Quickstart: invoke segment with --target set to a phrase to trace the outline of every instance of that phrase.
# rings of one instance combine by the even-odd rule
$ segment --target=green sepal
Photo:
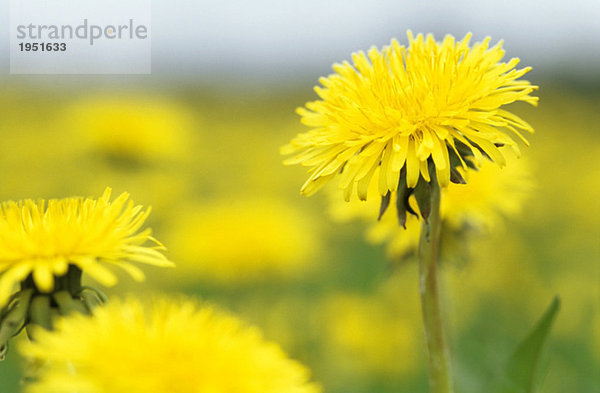
[[[462,142],[456,139],[454,141],[456,149],[460,155],[463,159],[469,156],[473,156],[473,152],[472,152],[471,148]],[[472,143],[469,139],[469,143],[471,143],[475,148],[476,146]]]
[[[51,311],[51,302],[50,295],[45,294],[41,294],[33,297],[30,307],[29,316],[30,323],[38,325],[46,329],[47,330],[51,330],[53,326],[52,322]]]
[[[464,157],[460,150],[457,149],[458,153],[462,156],[460,157],[458,156],[454,149],[447,145],[450,167],[452,168],[456,167],[463,166]],[[456,143],[459,141],[455,141],[455,146],[456,148]]]
[[[56,303],[57,304],[60,315],[67,315],[73,312],[78,312],[82,314],[89,314],[87,307],[79,300],[73,298],[71,294],[68,291],[64,290],[53,293],[52,296]]]
[[[381,197],[381,202],[378,216],[377,220],[380,221],[383,215],[386,211],[389,206],[391,197],[391,193],[389,190],[385,195]]]
[[[96,288],[88,286],[82,286],[82,287],[81,291],[76,295],[81,296],[84,292],[89,291],[93,292],[101,301],[103,305],[104,304],[108,303],[108,299],[106,295],[100,290]]]
[[[0,346],[6,342],[14,335],[18,333],[26,322],[29,305],[33,293],[33,289],[25,289],[19,293],[12,307],[0,322]]]
[[[458,153],[467,167],[473,170],[478,170],[478,168],[475,164],[472,159],[474,155],[470,148],[462,142],[454,140],[455,146]],[[450,162],[452,167],[462,166],[462,163],[456,154],[452,149],[448,149]],[[479,150],[483,155],[487,156],[478,145],[470,141],[469,141],[473,147]]]
[[[12,304],[12,306],[4,316],[0,322],[0,360],[3,360],[6,353],[9,340],[13,337],[20,333],[27,322],[29,304],[34,290],[30,288],[29,289],[21,290],[15,298],[15,300]]]
[[[431,202],[431,183],[420,177],[416,187],[413,192],[422,217],[428,225],[428,219],[432,209]],[[432,181],[436,181],[434,178]]]
[[[465,158],[465,163],[469,169],[470,168],[472,170],[478,171],[479,169],[475,164],[473,160],[469,158],[467,158],[466,160]]]
[[[81,285],[82,277],[82,271],[77,265],[70,264],[68,270],[67,275],[67,287],[70,293],[74,294],[80,292],[82,289],[82,283]]]
[[[404,167],[401,172],[400,179],[398,185],[396,200],[397,215],[399,223],[406,230],[406,213],[408,212],[418,217],[418,215],[412,208],[409,204],[409,198],[413,191],[413,189],[407,187],[406,180],[406,172]]]
[[[560,307],[560,301],[558,297],[555,297],[552,303],[530,333],[519,345],[509,359],[502,373],[494,382],[491,389],[485,390],[494,393],[534,393],[538,392],[538,377],[539,365],[543,348],[548,338],[552,326]]]
[[[1,310],[0,308],[0,322],[8,313],[8,312],[12,309],[16,302],[18,297],[21,295],[21,291],[12,294],[6,304]]]
[[[456,167],[452,167],[450,171],[450,181],[455,184],[467,184],[467,183],[464,179],[461,174]]]
[[[90,313],[92,313],[93,309],[106,303],[105,296],[96,290],[90,289],[85,289],[80,292],[78,296],[83,304]]]

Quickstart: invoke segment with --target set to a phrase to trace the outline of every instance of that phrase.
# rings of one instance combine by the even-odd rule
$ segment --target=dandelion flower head
[[[304,124],[312,128],[309,132],[300,134],[281,150],[283,154],[295,154],[285,162],[311,167],[310,176],[301,189],[304,194],[310,195],[341,172],[341,186],[347,201],[356,188],[359,199],[365,200],[370,183],[375,179],[379,195],[383,196],[403,185],[415,189],[420,177],[429,183],[434,174],[440,186],[445,187],[457,176],[454,168],[480,165],[485,155],[502,167],[506,160],[498,146],[506,144],[518,152],[518,139],[527,144],[521,132],[534,130],[527,122],[501,107],[520,100],[536,106],[538,98],[530,95],[537,87],[519,78],[531,68],[514,69],[520,60],[514,57],[507,62],[500,62],[504,54],[501,42],[490,48],[490,38],[469,47],[470,34],[458,42],[448,34],[442,42],[436,42],[432,35],[414,35],[408,31],[409,46],[405,47],[394,40],[387,46],[353,54],[352,63],[346,62],[332,66],[335,74],[319,79],[321,86],[314,88],[321,100],[310,102],[298,110]]]
[[[238,320],[192,300],[154,299],[152,306],[144,305],[137,300],[116,301],[105,307],[97,308],[92,318],[75,314],[59,321],[55,331],[40,331],[35,342],[22,343],[21,351],[24,355],[48,361],[47,366],[41,370],[38,380],[27,387],[26,392],[31,393],[162,393],[319,393],[318,386],[309,382],[309,372],[304,366],[288,358],[277,344],[264,341],[257,329],[245,326]]]
[[[108,286],[114,285],[117,279],[114,273],[105,266],[112,265],[122,268],[138,281],[144,280],[144,274],[133,262],[162,266],[173,266],[171,262],[159,251],[165,248],[152,237],[150,229],[140,230],[151,210],[134,204],[125,192],[111,202],[111,189],[107,188],[99,199],[73,198],[34,201],[5,202],[0,205],[0,307],[6,303],[14,286],[31,274],[36,287],[43,292],[51,292],[54,287],[55,277],[65,275],[70,265],[74,265],[102,284]],[[144,245],[147,241],[155,244],[150,246]]]

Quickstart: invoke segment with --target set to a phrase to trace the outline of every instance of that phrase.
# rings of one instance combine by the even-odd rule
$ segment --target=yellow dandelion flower
[[[100,199],[70,198],[35,202],[31,200],[3,202],[0,206],[0,306],[5,306],[14,286],[31,276],[37,290],[50,293],[55,285],[55,277],[65,275],[71,266],[75,266],[102,284],[108,286],[115,285],[117,278],[105,265],[112,265],[125,269],[135,280],[144,280],[143,272],[131,262],[136,262],[159,266],[173,266],[160,251],[165,248],[152,237],[150,228],[139,231],[150,211],[130,201],[128,193],[123,193],[111,202],[111,189],[107,188]],[[155,246],[143,246],[146,241],[154,242]]]
[[[97,308],[92,318],[76,314],[59,321],[54,332],[40,331],[35,342],[22,343],[21,351],[26,356],[48,361],[47,366],[41,369],[38,380],[26,387],[27,393],[70,393],[76,391],[80,393],[208,393],[232,392],[243,393],[320,393],[320,388],[309,381],[309,371],[299,363],[288,358],[278,345],[264,341],[256,328],[248,327],[235,318],[191,300],[176,300],[162,298],[153,300],[152,307],[144,306],[138,300],[116,301],[105,307]]]
[[[193,122],[191,114],[181,105],[164,99],[133,96],[104,96],[100,95],[85,98],[69,107],[65,115],[67,127],[78,135],[83,137],[93,146],[103,152],[119,157],[138,159],[144,159],[178,157],[185,152],[192,136]]]
[[[506,145],[518,151],[517,139],[527,144],[520,131],[534,131],[524,120],[501,107],[520,100],[536,106],[538,98],[530,95],[537,87],[519,78],[531,68],[515,69],[520,59],[514,58],[505,63],[500,61],[504,54],[501,43],[489,48],[490,38],[469,47],[470,34],[458,43],[450,34],[440,43],[431,35],[414,35],[408,31],[408,48],[393,40],[390,46],[352,54],[353,64],[345,62],[333,66],[334,74],[319,80],[322,86],[314,88],[321,100],[310,102],[298,110],[304,124],[313,128],[308,132],[300,134],[281,150],[283,154],[295,154],[286,164],[300,164],[311,167],[310,176],[301,189],[304,194],[310,195],[341,172],[341,186],[348,201],[355,188],[360,199],[366,199],[369,186],[374,178],[379,194],[383,197],[401,187],[416,188],[420,178],[429,183],[434,176],[443,188],[451,181],[462,182],[456,167],[479,166],[484,155],[503,167],[506,159],[497,146]]]
[[[266,196],[260,199],[242,198],[238,201],[223,200],[218,202],[199,204],[188,208],[185,215],[174,219],[168,242],[178,255],[178,270],[188,278],[204,277],[223,283],[236,283],[258,280],[265,277],[290,277],[307,272],[314,266],[314,260],[320,247],[320,242],[318,225],[311,216],[279,199]]]
[[[478,171],[470,170],[462,174],[468,181],[468,185],[452,184],[442,190],[441,213],[443,224],[446,229],[444,247],[446,248],[451,239],[451,232],[458,233],[466,228],[481,231],[488,231],[501,226],[504,218],[518,214],[532,187],[532,183],[528,162],[522,159],[518,159],[509,151],[504,151],[508,163],[504,169],[485,161]],[[366,234],[367,240],[375,244],[386,243],[389,257],[400,257],[416,251],[421,230],[418,218],[414,215],[409,215],[405,222],[405,229],[398,227],[397,206],[390,206],[391,214],[383,215],[378,222],[372,222],[379,209],[379,204],[373,197],[363,201],[353,199],[348,203],[338,204],[339,190],[332,190],[329,194],[331,213],[334,219],[341,221],[359,219],[369,224]],[[420,210],[416,202],[412,196],[408,203],[416,213]],[[372,184],[367,192],[369,196],[377,194],[377,184]]]

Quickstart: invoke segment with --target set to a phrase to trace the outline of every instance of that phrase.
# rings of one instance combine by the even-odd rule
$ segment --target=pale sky
[[[305,77],[329,72],[331,63],[347,59],[353,51],[386,44],[393,36],[406,43],[406,31],[433,33],[440,39],[449,32],[459,38],[470,31],[475,41],[491,35],[493,43],[504,38],[507,57],[521,57],[522,63],[546,71],[559,67],[574,74],[598,75],[600,70],[600,0],[520,0],[488,1],[466,0],[442,1],[382,1],[322,0],[284,1],[268,0],[236,1],[152,0],[152,66],[154,75],[181,75],[206,77],[222,74],[241,74],[254,78],[289,78],[295,75]],[[8,0],[0,0],[2,10],[0,19],[0,65],[3,75],[8,74]]]

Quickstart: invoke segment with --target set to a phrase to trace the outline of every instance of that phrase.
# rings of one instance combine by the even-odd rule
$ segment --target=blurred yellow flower
[[[221,283],[250,281],[270,277],[293,277],[310,269],[320,247],[320,238],[318,224],[310,215],[279,199],[266,196],[260,199],[247,199],[242,196],[237,200],[208,203],[183,209],[185,213],[174,220],[168,236],[178,262],[178,273],[187,278],[209,278]]]
[[[81,137],[87,138],[91,144],[101,151],[116,156],[137,159],[149,159],[159,157],[177,157],[185,152],[193,132],[193,122],[191,114],[187,112],[184,106],[163,98],[152,98],[137,96],[104,96],[100,95],[83,99],[70,107],[65,114],[65,119],[69,128]]]
[[[484,161],[478,171],[469,170],[462,175],[468,179],[468,185],[452,184],[442,190],[441,207],[442,221],[448,230],[456,232],[466,229],[473,229],[484,231],[499,227],[504,217],[513,216],[519,213],[522,205],[532,187],[532,183],[528,163],[523,159],[518,159],[510,152],[504,151],[508,163],[503,169]],[[339,190],[331,190],[330,195],[330,209],[333,217],[343,222],[358,218],[370,224],[366,234],[367,239],[373,243],[387,243],[388,256],[397,257],[416,251],[419,240],[420,228],[418,219],[414,215],[407,216],[406,229],[399,227],[396,213],[396,206],[390,205],[388,214],[382,216],[378,222],[373,221],[379,209],[379,202],[373,198],[362,201],[355,199],[343,204],[338,203]],[[367,195],[377,194],[376,185],[372,183]],[[418,207],[412,196],[409,202],[413,209],[418,213]],[[391,193],[394,200],[395,193]]]
[[[117,279],[114,273],[107,269],[104,264],[117,266],[124,269],[136,280],[143,280],[144,273],[130,261],[159,266],[170,266],[174,265],[158,250],[164,250],[163,246],[151,236],[151,229],[140,230],[150,211],[134,205],[125,192],[111,202],[111,189],[107,188],[101,198],[97,200],[86,198],[70,198],[36,202],[29,200],[14,202],[5,202],[0,205],[0,307],[6,303],[14,286],[31,274],[36,287],[43,292],[51,292],[54,287],[54,277],[66,275],[69,265],[74,265],[101,283],[108,286],[115,284]],[[153,242],[155,246],[143,246],[146,241]]]
[[[47,366],[41,369],[38,380],[25,388],[27,393],[70,393],[76,391],[80,393],[231,393],[318,393],[321,389],[309,381],[309,371],[299,363],[288,358],[278,345],[264,341],[257,329],[245,326],[237,319],[191,300],[178,300],[160,298],[153,301],[152,308],[143,305],[137,300],[117,301],[96,310],[93,317],[73,315],[59,321],[54,332],[39,331],[35,341],[21,344],[21,352],[26,356],[48,361]]]
[[[298,136],[281,149],[283,154],[298,154],[287,160],[287,164],[300,164],[311,167],[310,176],[302,188],[303,193],[310,195],[341,172],[341,187],[347,201],[356,187],[359,198],[365,201],[372,178],[376,179],[378,194],[384,196],[402,186],[415,189],[420,177],[430,182],[429,167],[434,166],[439,184],[443,187],[449,184],[453,168],[470,165],[479,166],[484,154],[503,167],[506,160],[497,145],[508,145],[518,152],[517,139],[527,143],[518,130],[534,131],[528,123],[500,107],[518,100],[537,105],[537,98],[529,95],[537,87],[519,78],[529,71],[529,67],[518,70],[514,69],[520,60],[513,58],[506,63],[499,62],[503,56],[502,42],[489,49],[489,37],[469,48],[470,34],[457,44],[450,34],[439,44],[432,35],[415,37],[408,31],[409,47],[404,47],[394,40],[380,51],[373,47],[366,54],[361,51],[352,55],[353,64],[346,62],[332,66],[335,73],[319,81],[323,87],[314,88],[321,100],[310,102],[298,110],[304,124],[314,129]],[[452,173],[453,182],[458,174]]]

